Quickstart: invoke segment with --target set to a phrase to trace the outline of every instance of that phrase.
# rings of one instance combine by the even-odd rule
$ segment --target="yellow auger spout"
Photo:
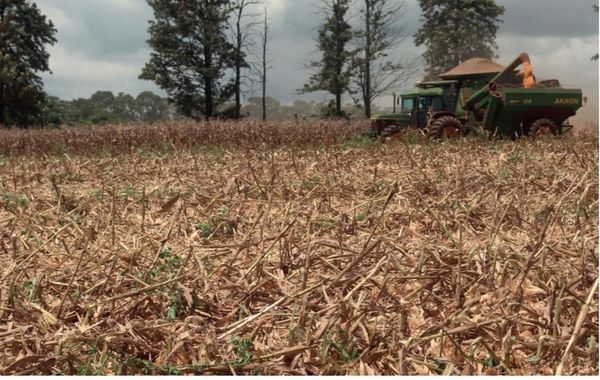
[[[532,68],[531,61],[527,53],[521,53],[511,64],[493,78],[488,84],[488,85],[475,93],[468,99],[466,101],[464,105],[465,108],[472,108],[477,103],[496,91],[498,81],[507,73],[513,73],[516,68],[522,65],[524,66],[524,73],[523,84],[524,88],[530,88],[534,87],[536,83]]]
[[[523,72],[524,76],[523,83],[523,87],[527,89],[532,88],[534,87],[536,83],[535,79],[533,75],[533,71],[531,63],[528,55],[524,53],[519,56],[519,58],[520,58],[526,59],[523,61]]]

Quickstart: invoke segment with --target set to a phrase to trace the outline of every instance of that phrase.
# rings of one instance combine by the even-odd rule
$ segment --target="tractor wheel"
[[[462,124],[459,120],[454,117],[450,116],[443,116],[433,121],[433,122],[430,126],[428,132],[428,136],[433,139],[441,140],[450,139],[455,139],[463,135],[464,135],[464,128]]]
[[[531,138],[535,138],[550,134],[555,135],[559,135],[561,131],[559,127],[551,120],[547,118],[540,118],[535,121],[529,126],[525,132],[527,136]]]
[[[384,141],[385,141],[394,137],[399,137],[401,132],[406,129],[406,127],[396,126],[397,125],[393,125],[385,128],[381,133],[380,138]]]

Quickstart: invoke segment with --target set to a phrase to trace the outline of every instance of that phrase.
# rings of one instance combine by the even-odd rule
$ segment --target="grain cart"
[[[451,138],[468,134],[473,128],[482,128],[492,135],[513,138],[524,136],[534,137],[544,134],[559,135],[571,129],[572,125],[566,124],[568,118],[575,115],[577,110],[584,105],[581,89],[564,89],[556,79],[536,82],[528,54],[522,53],[506,68],[486,59],[477,58],[469,60],[446,73],[440,75],[441,80],[424,82],[417,84],[417,90],[402,94],[399,100],[400,112],[391,114],[374,116],[371,121],[372,131],[383,137],[390,137],[404,131],[416,129],[433,139]],[[524,66],[522,71],[515,71],[520,66]]]

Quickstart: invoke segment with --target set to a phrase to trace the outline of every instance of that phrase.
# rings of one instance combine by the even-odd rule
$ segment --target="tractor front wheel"
[[[525,132],[528,137],[533,138],[537,138],[542,136],[551,134],[554,135],[559,135],[561,131],[559,127],[551,119],[545,118],[540,118],[535,121],[529,126]]]
[[[450,116],[442,116],[433,121],[430,126],[428,132],[428,136],[433,139],[440,140],[450,139],[454,139],[464,135],[464,126],[459,120],[454,117]]]
[[[394,125],[386,127],[382,132],[381,131],[380,137],[382,141],[386,141],[390,139],[399,138],[400,135],[401,137],[402,132],[406,130],[408,128],[395,125]]]

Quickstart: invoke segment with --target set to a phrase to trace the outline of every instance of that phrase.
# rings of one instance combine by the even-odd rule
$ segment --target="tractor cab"
[[[414,128],[423,129],[427,126],[430,114],[448,110],[452,105],[450,99],[447,95],[448,90],[441,87],[425,87],[402,94],[398,99],[396,104],[400,112],[390,114],[378,115],[372,119],[372,124],[374,132],[381,134],[383,130],[391,126],[402,128]]]
[[[432,89],[409,94],[401,95],[401,112],[406,113],[409,117],[411,127],[421,128],[425,128],[427,124],[428,115],[431,111],[436,112],[444,109],[444,103],[442,93],[436,89]]]

